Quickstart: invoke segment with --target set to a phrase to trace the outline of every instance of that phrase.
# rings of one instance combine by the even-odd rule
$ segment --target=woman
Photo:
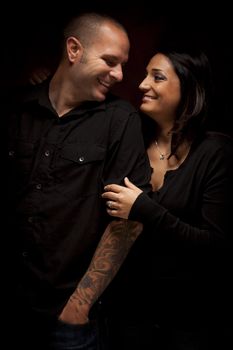
[[[229,207],[233,192],[233,143],[229,136],[206,131],[206,118],[208,110],[211,84],[210,67],[206,55],[202,52],[187,52],[161,49],[151,59],[147,67],[147,74],[139,87],[143,94],[140,110],[146,115],[142,118],[145,142],[152,170],[151,182],[153,191],[150,197],[144,193],[126,178],[124,187],[114,184],[107,185],[102,197],[107,200],[107,211],[111,216],[141,221],[144,226],[144,234],[138,239],[131,254],[130,266],[126,279],[129,299],[135,303],[131,311],[131,322],[136,319],[133,327],[139,327],[134,332],[135,349],[205,349],[225,349],[232,336],[232,329],[227,318],[227,311],[232,318],[231,294],[230,289],[232,272],[229,272],[231,251],[230,225],[231,215]]]

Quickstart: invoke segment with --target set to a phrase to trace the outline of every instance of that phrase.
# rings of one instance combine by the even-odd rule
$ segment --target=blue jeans
[[[92,320],[88,324],[82,325],[75,325],[67,324],[59,320],[55,320],[47,322],[44,318],[34,317],[23,313],[19,314],[17,313],[12,327],[12,322],[5,322],[6,329],[3,333],[3,337],[6,337],[7,342],[11,348],[16,349],[21,348],[25,350],[109,350],[107,332],[107,319],[98,317]]]
[[[50,345],[51,350],[100,350],[99,341],[99,329],[98,325],[96,321],[92,321],[87,324],[83,325],[73,325],[67,324],[61,321],[57,321],[57,323],[54,329],[51,334],[51,338]]]

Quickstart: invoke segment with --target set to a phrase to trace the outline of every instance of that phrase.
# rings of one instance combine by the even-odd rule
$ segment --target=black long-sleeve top
[[[230,197],[232,188],[233,160],[233,148],[232,139],[221,134],[211,133],[198,144],[194,144],[185,160],[178,169],[168,171],[165,176],[162,188],[152,194],[150,199],[145,193],[139,197],[134,204],[130,214],[130,218],[142,221],[147,227],[150,226],[150,232],[161,239],[165,238],[166,242],[170,241],[186,241],[187,244],[197,245],[210,244],[215,241],[220,241],[226,238],[226,235],[229,229],[229,211]]]
[[[163,186],[149,196],[143,192],[136,200],[131,210],[129,218],[133,220],[138,220],[144,224],[144,232],[135,245],[128,260],[128,264],[131,268],[126,274],[126,280],[132,287],[130,297],[135,303],[137,312],[140,316],[140,311],[153,319],[158,319],[177,324],[179,319],[183,324],[193,322],[205,322],[206,318],[216,320],[213,316],[218,312],[225,313],[233,299],[229,287],[232,283],[233,276],[232,267],[232,226],[233,212],[231,203],[233,196],[233,142],[229,137],[216,133],[209,133],[192,146],[188,156],[179,168],[166,173]],[[137,290],[136,295],[132,290]]]

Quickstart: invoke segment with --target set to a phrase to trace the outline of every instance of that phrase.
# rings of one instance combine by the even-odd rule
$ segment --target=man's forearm
[[[142,224],[131,221],[122,220],[112,222],[106,229],[99,243],[90,265],[87,271],[80,282],[77,289],[74,294],[78,291],[82,295],[82,299],[86,301],[90,306],[94,303],[102,293],[114,277],[119,269],[132,245],[142,230]]]
[[[85,323],[88,319],[88,313],[91,307],[103,292],[115,276],[127,255],[132,245],[142,230],[142,224],[127,220],[112,221],[107,227],[97,247],[94,255],[88,269],[70,298],[60,317],[68,322],[77,323]],[[67,311],[70,314],[63,314]]]

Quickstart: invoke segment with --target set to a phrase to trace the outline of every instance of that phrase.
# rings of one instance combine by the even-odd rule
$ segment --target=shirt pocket
[[[92,145],[84,147],[85,146],[76,145],[76,147],[72,146],[73,145],[69,145],[64,147],[61,153],[61,158],[70,161],[77,163],[80,165],[83,165],[103,160],[105,153],[105,148],[101,146],[97,145]]]
[[[61,185],[60,189],[62,190],[63,181],[66,188],[66,195],[73,193],[75,194],[80,193],[87,195],[98,192],[100,191],[101,179],[103,170],[106,151],[106,148],[97,144],[74,144],[64,145],[60,151],[55,157],[54,162],[54,175]]]

